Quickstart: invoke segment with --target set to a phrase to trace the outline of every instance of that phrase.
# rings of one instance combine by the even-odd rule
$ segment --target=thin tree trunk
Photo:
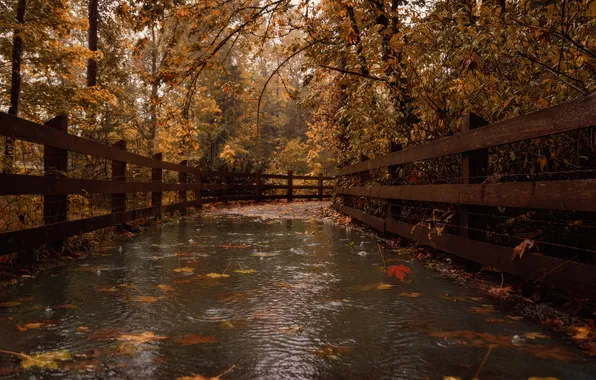
[[[15,116],[18,116],[19,99],[21,87],[21,73],[22,49],[23,41],[21,37],[19,28],[24,25],[26,9],[26,0],[18,0],[16,16],[16,20],[19,25],[14,29],[13,36],[12,63],[11,85],[10,98],[10,107],[8,113]],[[15,149],[14,139],[6,136],[5,147],[5,172],[10,174],[13,170],[14,151]]]
[[[88,19],[89,23],[88,36],[88,47],[90,51],[95,52],[97,51],[98,39],[98,0],[89,0],[89,6]],[[91,87],[97,85],[97,62],[94,56],[93,58],[89,58],[87,68],[87,87]]]
[[[157,41],[155,35],[155,26],[152,26],[151,31],[152,41],[151,70],[152,86],[151,90],[150,107],[150,113],[151,123],[150,136],[151,140],[149,143],[149,154],[152,155],[153,153],[155,141],[157,130],[157,114],[158,92],[160,78],[157,71],[157,58],[158,52]]]

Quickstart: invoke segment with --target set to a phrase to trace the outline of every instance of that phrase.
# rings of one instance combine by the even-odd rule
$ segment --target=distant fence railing
[[[198,208],[208,203],[245,200],[302,199],[322,199],[329,196],[328,190],[334,187],[323,183],[334,178],[323,176],[298,176],[289,171],[287,175],[218,171],[204,171],[187,165],[187,160],[177,164],[163,161],[161,153],[148,157],[126,151],[126,142],[122,140],[111,146],[73,135],[68,133],[68,119],[64,116],[59,116],[42,125],[0,112],[0,135],[31,143],[43,145],[43,176],[12,174],[0,174],[0,196],[21,195],[43,195],[43,225],[0,233],[0,255],[23,250],[37,248],[45,244],[57,242],[76,235],[137,220],[155,217],[178,210],[185,214],[187,208]],[[69,151],[104,159],[111,160],[111,180],[68,178]],[[111,213],[75,220],[68,220],[69,196],[73,194],[83,195],[94,194],[108,194],[111,198]],[[127,181],[127,164],[151,168],[151,182],[137,182]],[[150,207],[127,209],[127,196],[131,193],[151,193]],[[163,170],[178,172],[178,183],[163,183]],[[163,194],[166,190],[178,192],[176,203],[163,205]],[[295,185],[294,180],[315,181],[316,185]],[[282,194],[269,194],[276,190],[281,190]],[[277,183],[267,184],[267,180],[273,180]],[[241,183],[234,183],[236,179],[242,179]],[[193,194],[189,201],[188,192]]]
[[[394,233],[417,242],[498,270],[557,287],[578,290],[591,294],[596,293],[596,266],[587,263],[579,263],[572,254],[568,260],[536,253],[525,253],[521,259],[514,259],[515,248],[486,243],[489,232],[484,221],[488,207],[507,207],[528,209],[569,210],[584,212],[596,212],[596,179],[585,179],[538,181],[533,177],[530,182],[488,183],[489,153],[488,148],[596,126],[596,93],[587,97],[504,121],[490,124],[473,114],[465,116],[461,133],[452,136],[357,163],[340,169],[338,180],[346,184],[335,188],[336,193],[352,200],[356,198],[362,201],[335,206],[341,211],[380,231]],[[456,184],[440,184],[393,186],[380,186],[373,183],[372,187],[363,186],[361,179],[384,169],[461,153],[461,177]],[[396,200],[453,204],[460,208],[456,212],[458,223],[450,234],[430,232],[430,225],[436,222],[408,223],[396,220],[390,213],[386,217],[367,213],[361,208],[364,199],[385,199],[390,203]],[[451,224],[436,219],[437,231]],[[596,258],[596,250],[584,249],[582,251]],[[525,247],[517,247],[518,255]]]

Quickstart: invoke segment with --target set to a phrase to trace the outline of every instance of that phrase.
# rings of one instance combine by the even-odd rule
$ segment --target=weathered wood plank
[[[579,99],[550,108],[523,115],[512,119],[494,123],[479,129],[459,133],[453,136],[385,155],[339,169],[339,175],[346,175],[393,165],[398,165],[433,158],[456,154],[477,149],[486,148],[585,128],[591,127],[596,124],[596,93]]]
[[[17,139],[39,144],[51,146],[70,151],[89,155],[110,160],[124,162],[140,166],[158,168],[175,171],[181,171],[194,173],[196,169],[150,158],[105,145],[98,142],[71,135],[65,132],[56,130],[1,112],[0,113],[0,135],[11,137]]]
[[[126,182],[103,180],[96,180],[65,178],[56,178],[26,175],[4,174],[0,174],[0,195],[67,194],[73,194],[84,195],[88,193],[101,193],[105,194],[147,192],[179,191],[183,189],[192,190],[197,190],[203,188],[198,184],[173,184],[154,182],[155,183],[137,182]]]
[[[586,180],[580,180],[481,184],[426,185],[404,186],[378,186],[370,188],[359,186],[348,188],[335,187],[336,193],[377,198],[409,200],[490,206],[554,209],[592,212],[596,210],[596,178]]]

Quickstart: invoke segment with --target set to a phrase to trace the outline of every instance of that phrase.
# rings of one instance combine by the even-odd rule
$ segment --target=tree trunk
[[[151,31],[152,41],[151,70],[151,74],[152,84],[150,102],[150,117],[151,121],[150,134],[151,141],[149,143],[149,154],[152,155],[153,153],[155,141],[157,130],[157,114],[158,92],[160,78],[157,71],[157,60],[158,50],[157,41],[155,35],[155,26],[152,26]]]
[[[10,107],[8,113],[17,117],[18,113],[19,100],[21,85],[21,73],[22,51],[22,46],[23,42],[21,37],[19,28],[24,25],[26,8],[26,0],[18,0],[16,15],[16,20],[19,25],[15,29],[13,33],[12,66],[10,101]],[[6,136],[5,147],[5,172],[10,174],[13,170],[14,151],[15,149],[14,139]]]
[[[90,51],[95,52],[97,51],[98,39],[98,0],[89,0],[89,6],[88,19],[89,23],[88,36],[88,47]],[[87,87],[91,87],[97,85],[97,62],[94,56],[93,58],[89,58],[87,68]]]

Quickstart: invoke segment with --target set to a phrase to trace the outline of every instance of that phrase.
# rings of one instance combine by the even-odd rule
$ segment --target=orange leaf
[[[405,279],[405,275],[407,274],[411,274],[412,270],[408,267],[404,265],[400,264],[401,265],[390,266],[388,269],[388,275],[389,277],[394,276],[402,281]]]

